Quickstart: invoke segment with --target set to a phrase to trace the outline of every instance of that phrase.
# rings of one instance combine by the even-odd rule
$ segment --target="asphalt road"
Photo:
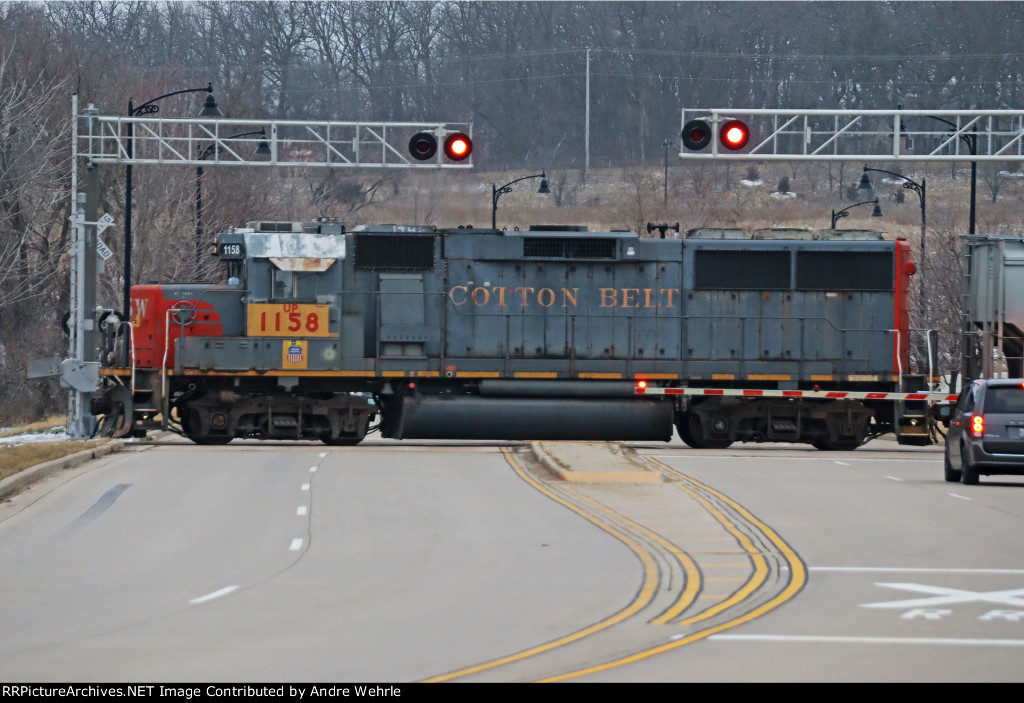
[[[971,488],[942,481],[941,450],[876,441],[854,452],[825,452],[779,445],[739,445],[722,451],[695,451],[678,443],[633,445],[658,482],[557,482],[521,443],[367,443],[355,448],[240,442],[216,449],[167,440],[151,448],[121,452],[47,479],[0,507],[0,681],[537,681],[1019,681],[1024,679],[1024,479],[994,476]]]

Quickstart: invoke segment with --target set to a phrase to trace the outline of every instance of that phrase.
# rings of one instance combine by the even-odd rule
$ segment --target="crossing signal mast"
[[[96,319],[97,252],[101,259],[109,258],[109,251],[97,235],[114,220],[98,212],[98,165],[185,165],[208,168],[215,166],[264,168],[273,167],[346,168],[472,169],[471,123],[293,121],[230,119],[208,115],[198,119],[158,119],[145,112],[139,116],[106,116],[91,105],[79,115],[77,95],[72,95],[72,211],[74,263],[71,284],[72,311],[69,317],[69,359],[39,360],[32,377],[59,375],[69,392],[68,434],[74,438],[91,437],[97,429],[97,419],[91,412],[90,401],[98,386],[100,365],[96,341],[99,324],[131,325],[128,321]],[[79,193],[77,168],[79,159],[87,165],[84,187]],[[248,141],[239,137],[253,135]]]

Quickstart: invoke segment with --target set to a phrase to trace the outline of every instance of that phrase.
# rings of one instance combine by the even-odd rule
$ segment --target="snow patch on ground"
[[[793,192],[771,192],[771,197],[775,199],[795,199],[797,196],[797,194]]]
[[[751,187],[756,186],[763,185],[763,181],[759,179],[755,180],[744,179],[740,181],[743,185]]]
[[[38,432],[25,433],[4,437],[0,437],[0,446],[17,446],[34,442],[44,442],[65,441],[69,439],[64,427],[56,427]]]

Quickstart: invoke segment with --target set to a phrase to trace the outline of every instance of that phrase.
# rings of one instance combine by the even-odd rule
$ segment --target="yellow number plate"
[[[301,338],[330,336],[328,329],[329,306],[310,304],[249,304],[247,308],[247,336]]]

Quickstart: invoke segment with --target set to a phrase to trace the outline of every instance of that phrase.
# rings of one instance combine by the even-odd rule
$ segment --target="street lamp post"
[[[516,183],[527,179],[538,178],[542,178],[537,194],[551,194],[545,173],[543,173],[523,177],[512,181],[500,187],[492,183],[492,211],[491,228],[496,230],[496,213],[498,200],[501,195],[511,192],[512,190],[511,186]]]
[[[874,217],[882,217],[882,213],[880,209],[878,197],[873,200],[860,202],[847,207],[837,212],[832,209],[831,222],[831,228],[835,230],[837,221],[842,218],[849,216],[849,210],[860,205],[874,204],[874,209],[871,216]]]
[[[126,321],[131,319],[130,297],[131,279],[132,229],[132,168],[134,125],[130,120],[126,126],[126,155],[129,161],[125,168],[125,203],[123,311]],[[169,97],[187,93],[206,92],[207,96],[199,117],[219,117],[224,115],[218,107],[213,94],[212,83],[208,83],[208,87],[176,91],[159,96],[137,106],[129,99],[127,113],[129,117],[135,117],[154,114],[160,111],[156,102]],[[128,351],[126,344],[126,364]]]
[[[942,122],[948,125],[967,146],[972,156],[977,156],[977,128],[976,124],[972,126],[972,134],[965,134],[959,133],[959,129],[956,124],[942,118],[928,115],[929,118]],[[971,167],[970,204],[969,217],[969,234],[975,234],[976,214],[976,193],[977,171],[977,162],[972,160]]]
[[[919,198],[921,214],[920,261],[920,293],[922,321],[924,321],[925,297],[926,290],[925,286],[926,258],[926,181],[924,177],[919,184],[904,175],[881,169],[871,168],[864,165],[862,177],[858,189],[869,190],[873,188],[868,175],[869,171],[884,173],[899,178],[903,180],[903,188],[913,190]]]
[[[196,170],[195,213],[195,238],[194,242],[195,256],[195,268],[197,280],[200,266],[203,235],[202,214],[202,179],[204,170],[202,165],[197,165]],[[271,152],[268,142],[266,142],[265,128],[258,131],[247,132],[228,136],[225,140],[237,139],[252,136],[258,136],[262,138],[257,147],[255,154],[261,157],[270,156]],[[222,149],[216,144],[209,144],[198,154],[197,159],[202,162]]]

